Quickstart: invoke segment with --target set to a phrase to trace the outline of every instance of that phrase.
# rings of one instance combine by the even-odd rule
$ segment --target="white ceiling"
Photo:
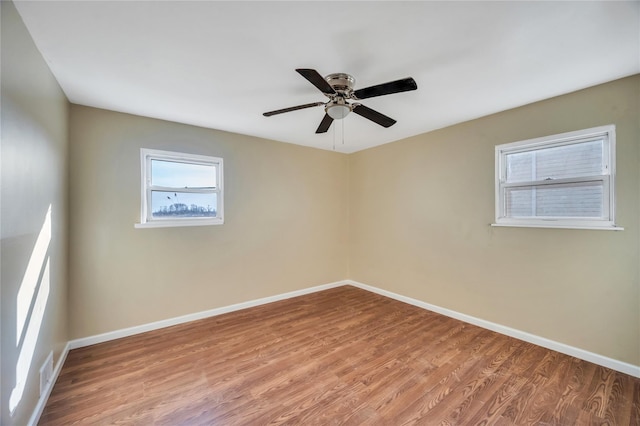
[[[16,6],[37,45],[70,101],[80,104],[326,149],[353,152],[627,76],[640,72],[640,2],[412,2],[389,1],[317,2],[233,1],[16,1]],[[324,114],[321,106],[266,118],[263,112],[327,99],[294,70],[298,68],[314,68],[324,75],[343,71],[356,77],[355,89],[412,76],[419,90],[363,100],[363,104],[397,120],[397,124],[386,129],[354,114],[334,123],[327,134],[314,133]]]

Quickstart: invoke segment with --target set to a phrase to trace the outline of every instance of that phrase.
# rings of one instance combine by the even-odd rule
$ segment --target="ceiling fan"
[[[411,77],[356,90],[352,90],[356,80],[350,75],[345,73],[335,73],[322,77],[315,69],[296,69],[296,71],[322,92],[330,100],[326,102],[317,102],[266,112],[262,115],[268,117],[287,112],[319,106],[324,106],[325,115],[315,133],[326,133],[335,119],[343,119],[348,113],[353,112],[386,128],[396,123],[394,119],[356,102],[351,103],[347,100],[358,100],[418,89],[415,80]]]

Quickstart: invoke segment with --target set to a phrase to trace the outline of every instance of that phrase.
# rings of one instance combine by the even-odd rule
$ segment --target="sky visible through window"
[[[151,186],[156,187],[163,187],[161,191],[153,190],[151,198],[152,212],[154,217],[161,217],[165,216],[174,217],[178,216],[187,217],[215,217],[217,208],[217,194],[210,192],[191,193],[193,192],[180,192],[182,188],[211,190],[217,187],[215,166],[171,161],[151,160]]]

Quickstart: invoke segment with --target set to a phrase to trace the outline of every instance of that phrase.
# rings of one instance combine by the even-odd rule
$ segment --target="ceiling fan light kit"
[[[335,73],[322,77],[315,69],[296,69],[296,71],[311,83],[327,97],[329,101],[312,103],[266,112],[262,115],[268,117],[287,112],[323,105],[325,110],[325,115],[315,133],[323,133],[327,132],[333,121],[345,118],[351,111],[384,127],[389,127],[397,122],[393,119],[359,103],[349,103],[348,100],[358,100],[417,89],[417,85],[414,79],[410,77],[353,91],[355,83],[355,78],[349,74],[341,73]]]
[[[325,111],[333,120],[342,119],[351,111],[351,107],[346,104],[331,104],[325,107]]]

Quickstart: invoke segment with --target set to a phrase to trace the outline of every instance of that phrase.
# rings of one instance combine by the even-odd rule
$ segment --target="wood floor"
[[[98,424],[183,425],[349,424],[354,425],[520,425],[640,425],[640,379],[636,378],[353,287],[346,286],[71,351],[40,419],[41,425]]]

